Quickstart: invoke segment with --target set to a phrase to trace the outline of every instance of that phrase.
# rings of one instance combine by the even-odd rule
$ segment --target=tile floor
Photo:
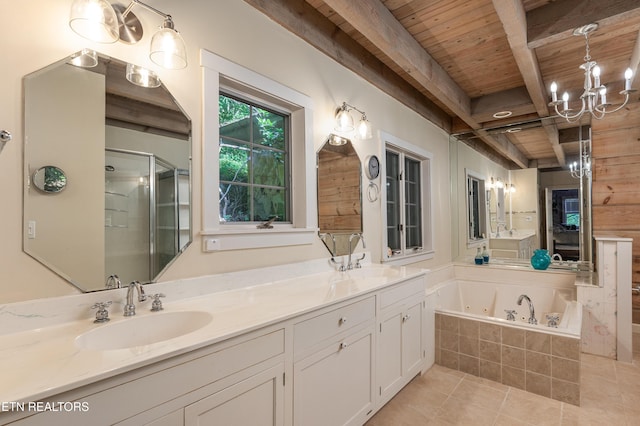
[[[634,364],[621,363],[605,358],[582,353],[581,378],[581,407],[546,398],[511,387],[436,365],[422,376],[418,376],[372,418],[365,426],[373,426],[490,425],[498,426],[541,425],[576,426],[640,426],[640,335],[634,335]]]

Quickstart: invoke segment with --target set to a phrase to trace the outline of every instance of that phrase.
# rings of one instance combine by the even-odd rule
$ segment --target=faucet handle
[[[113,303],[110,301],[105,302],[98,302],[93,305],[90,309],[97,309],[95,317],[94,323],[102,323],[110,321],[108,310],[107,312],[107,307]]]
[[[160,298],[166,297],[165,294],[161,293],[156,293],[158,294],[151,295],[149,296],[153,299],[151,311],[154,312],[158,311],[163,310],[162,300],[161,302]]]
[[[547,313],[546,318],[548,322],[547,324],[549,328],[550,327],[556,328],[558,327],[559,315],[557,314],[548,314]]]
[[[517,313],[517,311],[515,310],[510,310],[506,309],[504,310],[507,315],[507,320],[510,321],[515,321],[515,316]]]

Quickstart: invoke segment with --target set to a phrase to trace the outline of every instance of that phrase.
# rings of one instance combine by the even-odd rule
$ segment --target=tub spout
[[[526,294],[521,294],[523,295],[520,295],[517,301],[517,305],[521,305],[524,298],[528,304],[529,309],[530,313],[530,316],[527,323],[537,325],[537,320],[535,317],[535,313],[533,304],[531,300]]]

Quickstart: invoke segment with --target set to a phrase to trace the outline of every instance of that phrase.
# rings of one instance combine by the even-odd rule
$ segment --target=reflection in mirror
[[[332,256],[339,256],[349,254],[349,241],[351,234],[362,234],[361,171],[361,165],[358,156],[349,139],[330,135],[317,155],[318,215],[319,230],[322,240]],[[360,236],[354,236],[351,240],[351,252],[355,249],[360,240]]]
[[[569,258],[554,262],[551,266],[567,267],[567,260],[574,263],[570,267],[575,267],[576,243],[581,247],[577,268],[592,269],[591,203],[591,183],[589,179],[572,179],[568,170],[510,169],[508,164],[501,163],[498,159],[481,154],[473,148],[474,144],[453,135],[450,140],[451,199],[453,228],[452,255],[454,259],[461,260],[472,258],[475,250],[469,242],[471,235],[469,216],[470,205],[467,176],[469,167],[488,178],[486,195],[487,235],[492,258],[495,262],[527,266],[534,249],[548,247],[550,254],[563,251]],[[545,199],[545,189],[555,187],[572,187],[578,189],[579,217],[568,215],[571,221],[580,221],[580,226],[561,233],[553,231],[553,217],[547,219],[548,212]],[[509,183],[509,190],[503,189],[501,199],[495,185],[499,176],[503,183]],[[567,208],[575,210],[575,204],[570,204]],[[492,188],[491,181],[492,177],[495,183]],[[518,191],[512,192],[512,186]],[[503,209],[498,208],[499,203]]]
[[[67,179],[63,170],[54,166],[46,166],[38,168],[33,174],[32,179],[33,185],[39,190],[45,193],[57,193],[63,190],[67,184]]]
[[[467,237],[468,244],[476,243],[487,239],[486,213],[487,211],[485,194],[490,194],[490,192],[485,192],[485,180],[477,173],[467,169],[466,173],[467,189],[467,218],[469,226]]]
[[[24,195],[24,251],[82,290],[91,291],[104,289],[109,276],[118,275],[124,284],[131,281],[152,282],[191,242],[190,213],[190,154],[191,123],[165,87],[145,88],[135,86],[126,80],[126,63],[98,54],[98,64],[89,69],[72,65],[67,58],[24,77],[25,133],[25,177],[49,164],[55,164],[64,171],[69,183],[64,191],[53,198],[34,190],[38,184],[36,179],[27,182]]]

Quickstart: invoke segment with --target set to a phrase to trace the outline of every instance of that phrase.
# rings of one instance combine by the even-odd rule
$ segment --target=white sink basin
[[[76,345],[81,348],[92,350],[115,350],[147,345],[164,341],[190,333],[210,324],[212,317],[210,313],[199,311],[180,311],[176,312],[167,312],[155,313],[137,317],[126,318],[119,321],[98,325],[93,329],[80,335],[76,339]]]

